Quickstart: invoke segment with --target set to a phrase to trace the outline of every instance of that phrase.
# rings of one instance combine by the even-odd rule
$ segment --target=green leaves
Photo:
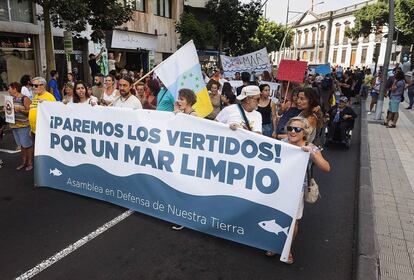
[[[382,27],[388,24],[389,11],[388,6],[388,1],[380,1],[374,4],[363,7],[363,8],[355,13],[355,27],[350,30],[346,35],[350,37],[357,38],[360,36],[366,36],[371,33],[380,31]],[[400,33],[398,37],[398,43],[405,44],[412,44],[414,40],[414,0],[397,0],[395,8],[395,18],[396,28]]]
[[[132,9],[128,6],[124,6],[121,1],[107,0],[47,0],[34,0],[33,2],[37,3],[45,9],[49,10],[51,21],[55,27],[65,28],[66,30],[78,33],[86,30],[87,24],[90,24],[92,30],[91,39],[95,42],[102,40],[105,36],[105,31],[110,30],[132,19]]]
[[[275,51],[279,50],[281,44],[285,35],[286,35],[287,29],[282,25],[276,23],[272,21],[269,21],[262,17],[259,17],[259,24],[255,32],[254,36],[250,39],[252,46],[255,50],[260,49],[266,47],[268,52]],[[291,41],[292,36],[292,32],[288,32],[286,40],[286,46],[289,46]]]
[[[176,32],[180,34],[180,44],[183,45],[193,38],[194,42],[197,49],[206,49],[207,46],[211,45],[214,37],[214,31],[215,33],[214,26],[209,22],[202,22],[198,21],[196,17],[192,13],[184,12],[181,16],[179,21],[176,25]]]

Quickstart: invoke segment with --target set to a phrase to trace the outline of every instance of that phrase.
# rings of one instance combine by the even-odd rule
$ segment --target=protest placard
[[[42,102],[38,108],[35,154],[35,185],[54,188],[106,201],[215,236],[282,254],[282,262],[287,260],[306,169],[309,154],[294,146],[243,129],[231,130],[227,125],[179,113],[115,108],[82,106],[75,104],[65,105],[55,102]]]
[[[222,55],[220,55],[222,66],[224,72],[224,76],[227,77],[233,78],[236,72],[246,72],[260,74],[264,72],[262,71],[267,71],[271,72],[272,67],[269,59],[267,49],[263,47],[263,49],[250,53],[241,56],[233,57]]]
[[[303,83],[305,75],[307,68],[307,62],[305,61],[287,60],[281,60],[278,70],[277,77],[278,80],[285,81],[301,83]]]
[[[329,63],[327,64],[318,65],[315,69],[315,73],[322,75],[326,75],[331,73],[331,71],[332,73],[331,68]]]
[[[14,108],[13,97],[11,96],[5,96],[4,107],[5,116],[5,120],[7,123],[11,123],[14,124],[15,122],[15,117]]]

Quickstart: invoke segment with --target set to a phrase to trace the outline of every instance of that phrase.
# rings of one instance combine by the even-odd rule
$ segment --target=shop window
[[[172,18],[172,0],[152,0],[153,2],[153,11],[155,15],[170,18]]]
[[[146,11],[145,6],[145,0],[124,0],[124,5],[128,5],[132,7],[132,9],[137,11],[144,12]]]
[[[10,34],[11,35],[3,34],[0,37],[0,91],[7,91],[7,85],[12,82],[19,81],[22,76],[26,74],[33,76],[35,75],[35,62],[33,44],[33,36],[18,35]]]
[[[33,23],[33,17],[32,2],[28,0],[0,0],[0,21],[13,21]]]

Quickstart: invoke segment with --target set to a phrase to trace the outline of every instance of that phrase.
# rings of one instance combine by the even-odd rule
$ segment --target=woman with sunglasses
[[[287,124],[286,129],[288,137],[282,140],[300,148],[304,151],[310,153],[310,160],[308,165],[308,169],[312,163],[318,167],[321,171],[326,172],[330,172],[330,166],[329,162],[325,160],[319,148],[311,143],[309,143],[309,138],[313,130],[313,129],[306,118],[298,116],[290,119]],[[303,183],[302,193],[296,217],[296,222],[294,228],[293,236],[293,240],[294,240],[298,232],[299,221],[302,217],[304,205],[304,192],[308,185],[308,179],[306,174],[305,179]],[[289,252],[288,264],[293,264],[294,260],[292,253],[293,252]],[[272,257],[276,254],[270,251],[266,252],[266,256]]]
[[[83,81],[77,81],[75,84],[75,93],[73,96],[73,103],[88,105],[94,106],[98,104],[98,99],[94,96],[89,94],[87,86]]]

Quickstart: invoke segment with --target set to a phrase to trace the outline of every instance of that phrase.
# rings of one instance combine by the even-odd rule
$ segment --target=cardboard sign
[[[320,65],[316,67],[315,72],[321,75],[326,75],[331,73],[331,71],[332,73],[331,68],[329,63],[327,64]]]
[[[5,119],[7,123],[15,123],[15,119],[14,108],[13,97],[11,96],[5,96],[5,102],[4,107],[5,115]]]
[[[304,79],[307,68],[307,62],[305,61],[287,60],[281,60],[278,71],[277,78],[278,80],[295,82],[300,83],[302,83]]]
[[[250,53],[241,56],[233,57],[222,55],[220,57],[225,77],[234,77],[236,72],[248,72],[250,73],[255,72],[255,74],[260,74],[266,71],[271,72],[272,67],[269,59],[267,49],[263,47],[263,49]]]

